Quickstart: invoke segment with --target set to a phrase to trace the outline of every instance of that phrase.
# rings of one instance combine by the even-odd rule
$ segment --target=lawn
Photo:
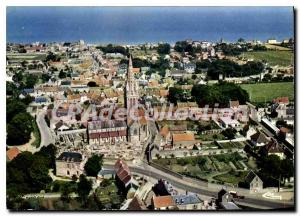
[[[292,49],[278,45],[270,44],[266,44],[265,46],[269,49],[277,50],[284,51],[289,51]]]
[[[279,97],[283,97],[287,96],[290,100],[294,100],[294,83],[292,82],[281,82],[279,83],[267,83],[247,84],[242,84],[241,87],[247,91],[251,102],[265,102],[271,101],[275,98]]]
[[[242,54],[241,55],[246,58],[261,61],[263,60],[267,62],[271,65],[273,66],[278,65],[283,66],[287,66],[291,64],[291,60],[293,57],[293,52],[291,51],[275,51],[271,50],[273,51],[262,51],[246,52]]]
[[[39,129],[37,125],[36,121],[33,121],[33,132],[35,139],[35,141],[31,144],[34,146],[38,148],[40,145],[41,141],[41,137]]]

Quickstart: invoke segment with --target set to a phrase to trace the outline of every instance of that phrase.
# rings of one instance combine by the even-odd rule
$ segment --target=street
[[[55,141],[49,127],[48,126],[46,122],[44,117],[46,112],[43,109],[42,111],[38,111],[36,120],[38,127],[40,131],[41,137],[41,143],[39,147],[35,150],[38,151],[44,146],[46,146],[53,142],[53,145]]]
[[[168,181],[175,187],[180,189],[189,191],[195,193],[205,195],[205,196],[216,197],[219,190],[218,188],[210,188],[203,186],[203,182],[196,179],[192,182],[181,179],[150,166],[147,164],[143,163],[140,165],[135,165],[127,164],[130,168],[131,172],[143,175],[148,176],[155,179],[164,179]],[[278,208],[282,208],[293,207],[294,205],[292,202],[274,201],[267,200],[260,196],[255,196],[248,194],[242,194],[245,195],[245,199],[239,200],[235,202],[240,203],[244,205],[248,204],[252,206],[258,206],[264,209],[267,208],[273,209]],[[113,165],[109,164],[105,164],[104,167],[109,169],[113,169]]]

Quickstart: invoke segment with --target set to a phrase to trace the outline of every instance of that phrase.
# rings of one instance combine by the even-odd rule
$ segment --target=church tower
[[[128,135],[128,141],[134,143],[139,143],[140,141],[140,126],[139,122],[133,119],[129,116],[134,114],[132,113],[135,112],[131,109],[137,109],[134,111],[138,112],[137,108],[139,97],[139,87],[138,80],[135,79],[133,72],[133,70],[132,59],[130,55],[129,60],[126,88],[126,101],[127,115]]]
[[[133,72],[132,59],[130,55],[129,60],[128,71],[127,76],[126,95],[126,99],[127,111],[129,112],[131,108],[136,106],[138,105],[139,93],[139,87],[138,82],[135,78]]]

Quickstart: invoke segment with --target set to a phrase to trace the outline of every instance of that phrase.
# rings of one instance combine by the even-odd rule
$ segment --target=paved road
[[[193,182],[188,181],[181,179],[159,170],[146,164],[138,165],[129,165],[131,172],[151,177],[157,179],[164,179],[168,181],[175,187],[180,189],[207,196],[213,197],[217,197],[217,193],[219,190],[219,188],[212,188],[204,187],[202,182],[197,180],[193,180]],[[244,205],[257,206],[263,209],[269,208],[270,209],[281,208],[285,208],[294,206],[292,202],[287,202],[283,203],[283,201],[274,201],[267,200],[261,197],[249,196],[251,195],[247,194],[244,199],[239,201],[237,200],[235,201],[239,204],[240,203]],[[104,164],[104,168],[113,168],[113,165]]]
[[[40,147],[36,150],[40,150],[43,146],[46,146],[50,144],[51,143],[55,144],[55,140],[45,120],[45,115],[46,113],[43,109],[42,111],[38,111],[36,120],[37,122],[38,127],[40,131],[41,137],[41,142]]]

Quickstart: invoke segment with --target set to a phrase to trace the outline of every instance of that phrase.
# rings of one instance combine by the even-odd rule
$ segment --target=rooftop
[[[81,162],[82,160],[82,155],[80,153],[74,152],[64,152],[56,159],[60,161],[71,162]]]
[[[194,141],[195,139],[194,134],[190,133],[191,134],[184,133],[182,134],[173,134],[173,140],[174,142],[183,141]]]
[[[176,206],[176,205],[172,197],[173,196],[168,195],[170,196],[156,196],[158,197],[154,196],[153,199],[153,203],[155,208],[160,208],[172,206]]]
[[[21,153],[19,149],[16,147],[12,147],[14,148],[9,149],[6,153],[8,160],[10,160],[10,161],[14,159],[16,156],[17,158],[17,155]]]
[[[181,205],[192,204],[200,203],[201,201],[197,196],[196,194],[191,194],[187,195],[177,195],[173,196],[172,195],[173,199],[177,205]]]

